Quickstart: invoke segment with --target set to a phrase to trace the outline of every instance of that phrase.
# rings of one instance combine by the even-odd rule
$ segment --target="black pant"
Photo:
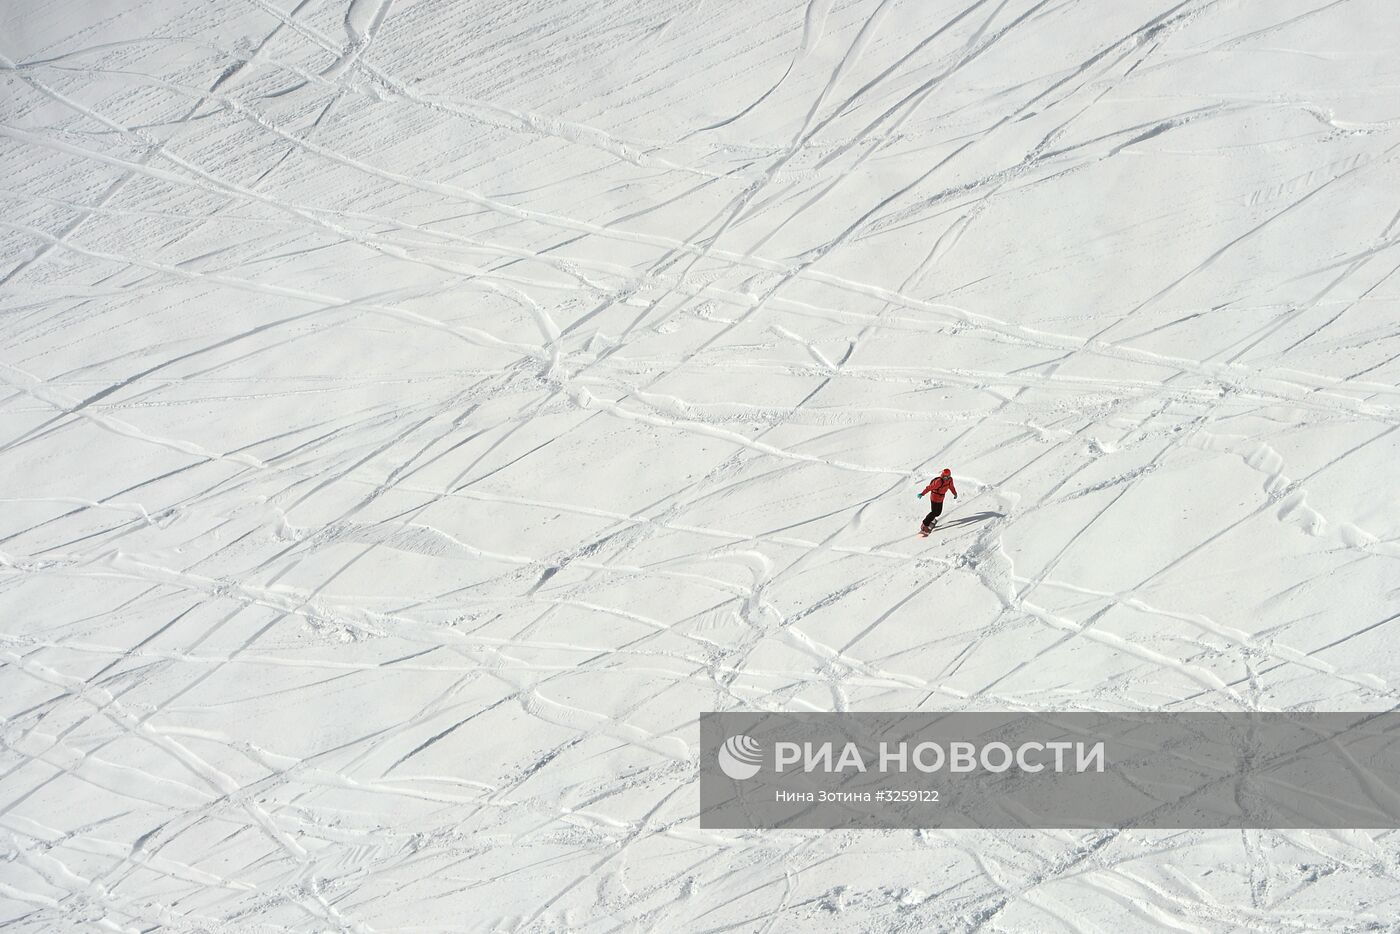
[[[941,513],[943,506],[943,501],[933,501],[931,510],[924,519],[922,525],[926,528],[932,526]]]

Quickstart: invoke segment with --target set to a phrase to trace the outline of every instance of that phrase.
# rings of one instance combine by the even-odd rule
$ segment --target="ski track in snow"
[[[755,4],[464,4],[435,0],[162,0],[103,6],[17,2],[0,9],[0,921],[7,931],[1103,931],[1340,931],[1386,929],[1400,913],[1400,843],[1392,832],[722,832],[697,829],[697,715],[703,710],[1380,710],[1400,705],[1400,512],[1391,481],[1400,451],[1400,21],[1387,3],[785,0]],[[927,540],[914,494],[945,465],[962,492]]]

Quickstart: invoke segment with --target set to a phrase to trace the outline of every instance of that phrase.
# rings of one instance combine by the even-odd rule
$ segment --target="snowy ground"
[[[1400,836],[1377,832],[702,832],[696,819],[697,712],[708,709],[1381,709],[1400,704],[1400,500],[1395,490],[1400,418],[1400,17],[1392,0],[912,0],[552,3],[339,0],[11,0],[0,7],[0,916],[5,931],[910,930],[1366,930],[1400,918]],[[944,529],[920,541],[918,489],[946,465],[960,484]]]

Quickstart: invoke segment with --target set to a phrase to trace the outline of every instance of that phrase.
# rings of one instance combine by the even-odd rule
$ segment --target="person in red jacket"
[[[956,500],[958,495],[954,483],[951,470],[945,468],[940,475],[933,480],[918,494],[920,498],[925,494],[929,494],[931,498],[931,510],[923,521],[920,534],[928,534],[936,525],[937,519],[942,510],[944,498],[947,493],[951,493]]]

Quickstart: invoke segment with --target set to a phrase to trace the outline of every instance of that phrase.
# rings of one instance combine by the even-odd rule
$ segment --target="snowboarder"
[[[945,468],[940,475],[933,480],[918,495],[921,499],[924,494],[929,494],[931,498],[931,510],[923,520],[920,534],[926,536],[936,525],[937,519],[941,512],[945,495],[951,492],[956,500],[958,496],[950,469]]]

